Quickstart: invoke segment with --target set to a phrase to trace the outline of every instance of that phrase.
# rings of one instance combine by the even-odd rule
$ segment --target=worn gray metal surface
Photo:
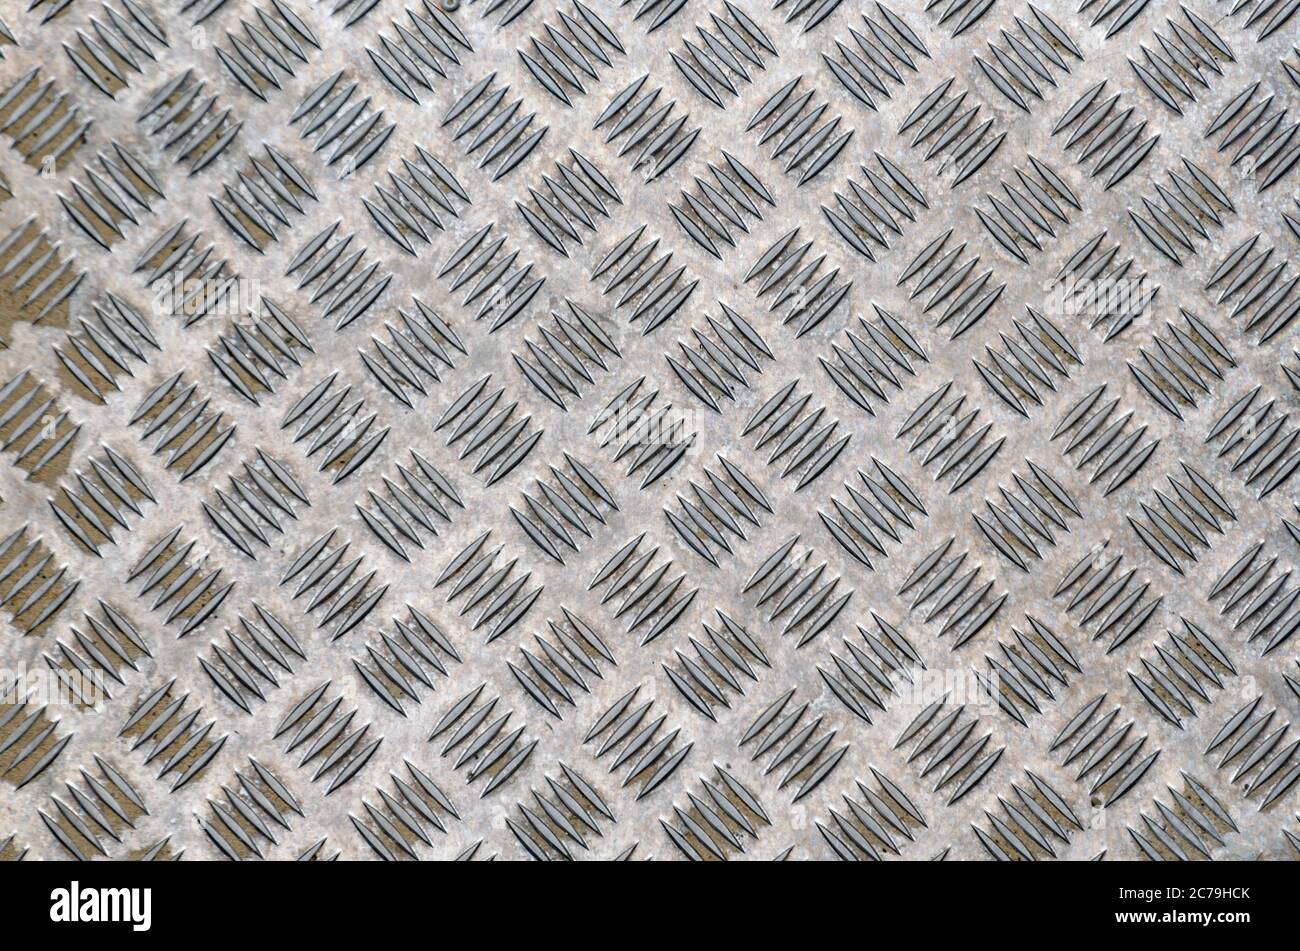
[[[0,499],[0,658],[11,686],[0,709],[0,857],[298,858],[1295,858],[1297,851],[1298,586],[1296,272],[1300,73],[1293,2],[910,2],[513,0],[41,0],[4,5],[0,60]]]

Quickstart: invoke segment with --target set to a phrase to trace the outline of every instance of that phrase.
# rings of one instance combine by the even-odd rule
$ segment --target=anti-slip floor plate
[[[1299,430],[1300,16],[1288,1],[825,0],[38,0],[4,5],[0,57],[0,858],[775,859],[1296,858],[1300,845]]]

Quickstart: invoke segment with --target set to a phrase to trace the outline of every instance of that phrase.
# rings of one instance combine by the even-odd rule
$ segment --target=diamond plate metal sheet
[[[1297,3],[1285,1],[832,0],[38,0],[3,5],[0,57],[0,859],[1123,859],[1295,858],[1300,841],[1298,398],[1300,83]]]

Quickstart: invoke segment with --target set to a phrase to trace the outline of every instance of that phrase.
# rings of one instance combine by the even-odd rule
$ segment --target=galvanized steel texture
[[[835,0],[38,0],[4,6],[0,38],[0,858],[287,859],[1284,859],[1300,849],[1298,485],[1300,80],[1297,4],[1286,0],[922,0],[858,3]]]

